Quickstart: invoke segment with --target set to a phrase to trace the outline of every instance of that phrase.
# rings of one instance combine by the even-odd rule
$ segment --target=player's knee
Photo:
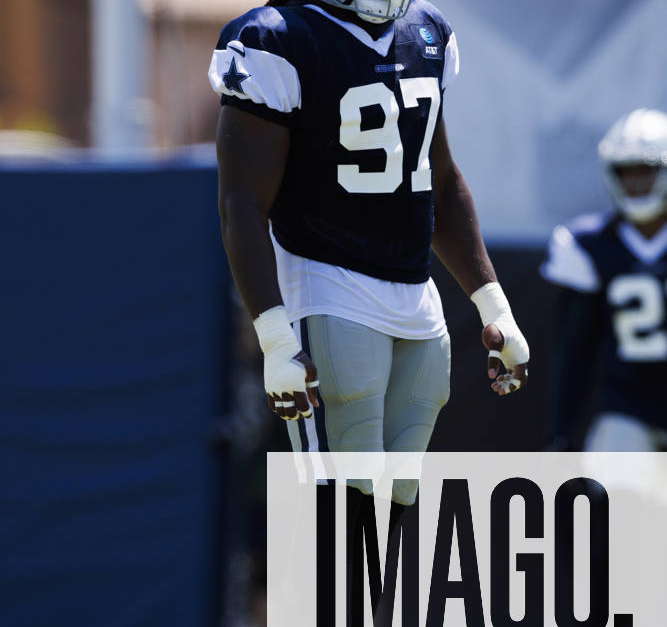
[[[401,505],[410,506],[414,504],[416,500],[419,487],[419,481],[415,479],[399,479],[393,481],[392,492],[392,501]],[[358,489],[363,494],[367,496],[374,493],[372,480],[366,479],[354,479],[347,482],[349,487]]]
[[[450,397],[450,388],[448,382],[443,382],[439,385],[434,385],[431,383],[421,386],[413,395],[410,400],[414,403],[422,405],[431,408],[434,412],[437,415],[442,408],[446,405]]]
[[[434,428],[435,420],[427,424],[419,424],[407,426],[386,443],[386,450],[389,452],[424,452],[427,448]]]
[[[397,480],[394,480],[392,490],[392,501],[402,505],[410,506],[415,503],[419,486],[419,481],[415,479],[401,479]]]
[[[342,452],[381,452],[384,450],[382,436],[382,417],[378,416],[361,421],[347,426],[345,430],[341,432],[338,438],[335,450]]]
[[[332,405],[325,399],[327,410],[327,427],[331,450],[345,452],[383,451],[383,433],[384,397],[376,395],[369,398],[364,398],[345,403],[340,403]]]
[[[349,487],[358,489],[361,493],[365,495],[369,495],[373,493],[373,485],[372,480],[368,479],[351,479],[353,480],[348,480],[347,484]]]

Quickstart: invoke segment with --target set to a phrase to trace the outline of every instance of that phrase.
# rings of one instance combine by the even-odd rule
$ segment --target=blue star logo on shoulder
[[[239,70],[236,62],[236,58],[233,58],[228,71],[223,77],[225,88],[236,93],[245,94],[242,84],[245,80],[249,79],[251,75]]]

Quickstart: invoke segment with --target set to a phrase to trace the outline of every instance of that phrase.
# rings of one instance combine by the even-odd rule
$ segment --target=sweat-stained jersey
[[[282,186],[270,215],[276,242],[289,253],[392,282],[423,283],[429,279],[429,255],[433,224],[433,208],[430,151],[447,81],[458,72],[458,52],[451,28],[434,6],[422,0],[415,0],[406,15],[388,26],[386,33],[376,40],[355,24],[347,23],[345,28],[320,7],[313,5],[255,9],[230,23],[222,32],[208,75],[212,85],[224,102],[291,128],[291,146]]]
[[[663,386],[667,380],[667,226],[648,241],[630,224],[614,214],[582,216],[568,226],[560,226],[555,230],[550,246],[549,257],[542,269],[543,276],[554,283],[581,292],[597,296],[600,314],[596,329],[589,330],[599,336],[602,362],[602,385],[601,410],[634,416],[657,426],[667,427]],[[583,357],[574,353],[571,360],[578,361]],[[578,364],[588,369],[591,364]]]

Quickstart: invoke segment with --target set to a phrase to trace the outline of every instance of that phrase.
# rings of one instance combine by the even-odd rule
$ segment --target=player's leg
[[[318,370],[321,405],[314,418],[317,433],[324,430],[329,450],[339,452],[381,452],[383,448],[383,427],[384,401],[391,369],[393,338],[365,326],[334,316],[319,315],[309,317],[300,324],[301,343],[305,351],[309,353]],[[370,480],[349,481],[347,495],[347,542],[354,546],[362,537],[362,523],[371,512],[373,486]],[[353,551],[347,562],[346,573],[351,594],[347,601],[350,607],[363,603],[364,565],[363,552]],[[306,426],[313,420],[305,420]]]
[[[602,413],[594,422],[585,440],[584,448],[585,452],[629,452],[633,453],[652,452],[659,450],[655,429],[635,417],[618,413]],[[658,470],[655,456],[633,456],[632,472],[628,472],[624,464],[620,464],[616,458],[607,456],[591,456],[585,459],[585,463],[591,467],[596,476],[603,478],[604,485],[609,489],[617,490],[622,489],[641,493],[648,489],[647,477],[655,477]]]
[[[585,441],[584,450],[588,452],[644,452],[656,450],[656,444],[652,428],[633,416],[617,413],[603,413],[597,417],[587,435]]]
[[[383,451],[383,426],[384,400],[390,374],[392,359],[393,338],[358,323],[328,315],[315,315],[301,321],[296,327],[303,348],[312,358],[317,368],[320,385],[320,407],[315,410],[313,419],[288,422],[290,436],[295,451],[323,451],[348,452]],[[370,492],[370,481],[358,486],[366,493]]]
[[[425,451],[429,443],[438,414],[449,398],[450,386],[451,353],[449,335],[445,335],[438,338],[427,340],[395,340],[392,367],[385,403],[384,445],[386,451],[397,452]]]
[[[427,449],[439,412],[449,399],[450,389],[451,351],[449,334],[438,338],[427,340],[396,340],[394,344],[392,368],[385,403],[384,440],[385,450],[389,452],[422,452]],[[393,501],[404,504],[410,504],[415,501],[418,485],[416,481],[406,480],[395,483]]]
[[[391,368],[393,339],[388,336],[366,326],[338,317],[326,315],[315,315],[301,321],[300,329],[302,346],[310,354],[318,369],[322,410],[323,423],[318,425],[318,433],[323,430],[326,436],[328,450],[349,452],[382,451],[383,441],[382,426],[385,398]]]
[[[628,504],[650,491],[650,483],[656,473],[655,456],[633,455],[631,464],[625,459],[607,455],[586,455],[583,459],[584,474],[597,478],[608,494],[613,494],[615,499],[620,499]],[[654,436],[651,428],[636,418],[625,414],[606,412],[596,417],[585,439],[584,451],[591,453],[616,452],[646,452],[655,450]],[[594,493],[590,496],[594,500],[598,498],[608,499],[607,494]],[[601,557],[592,553],[591,560]],[[597,587],[598,582],[594,582],[593,586]],[[600,594],[593,597],[600,598]]]
[[[302,346],[311,356],[318,369],[321,404],[314,417],[318,432],[324,432],[326,450],[337,452],[383,452],[383,432],[384,402],[391,370],[393,338],[368,327],[342,318],[328,315],[315,315],[301,321],[300,329]],[[363,479],[358,485],[350,484],[368,494],[372,492],[372,483]]]

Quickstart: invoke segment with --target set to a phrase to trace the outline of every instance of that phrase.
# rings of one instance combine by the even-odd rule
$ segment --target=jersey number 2
[[[386,167],[383,172],[361,172],[358,165],[338,165],[338,182],[349,193],[393,193],[403,182],[404,151],[398,124],[400,112],[399,105],[393,92],[381,82],[368,85],[349,89],[340,102],[341,121],[340,140],[341,145],[351,151],[382,149],[387,155]],[[432,77],[419,78],[401,79],[399,83],[405,107],[414,108],[419,106],[419,99],[430,99],[430,108],[425,135],[418,159],[418,168],[412,174],[412,192],[430,191],[432,185],[429,155],[441,98],[438,80]],[[380,129],[361,130],[361,108],[378,105],[384,110],[385,122]]]
[[[623,307],[636,300],[640,305],[634,309],[619,309],[614,316],[614,324],[618,341],[619,357],[627,361],[661,361],[667,359],[667,332],[660,328],[665,322],[665,303],[662,284],[652,275],[623,275],[616,278],[610,283],[608,291],[609,302],[618,307]]]

